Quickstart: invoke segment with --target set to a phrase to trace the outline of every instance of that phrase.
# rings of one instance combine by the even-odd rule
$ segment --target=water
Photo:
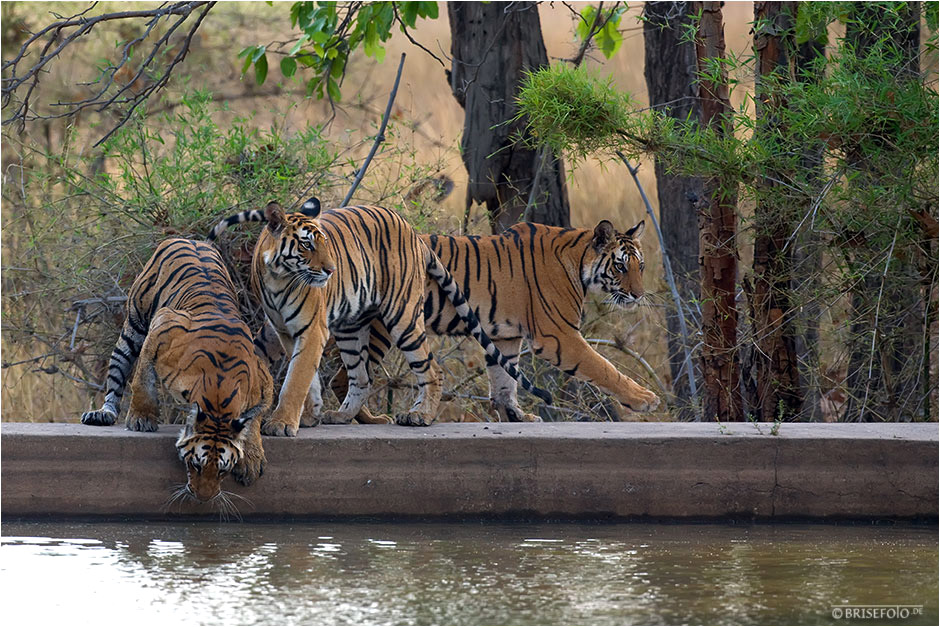
[[[938,624],[938,536],[936,526],[557,524],[452,523],[432,524],[313,523],[289,525],[180,523],[3,523],[0,561],[5,624],[133,625],[314,624],[627,624],[736,623],[853,624],[831,617],[836,604],[923,605],[923,612],[904,621],[882,619],[877,623]]]

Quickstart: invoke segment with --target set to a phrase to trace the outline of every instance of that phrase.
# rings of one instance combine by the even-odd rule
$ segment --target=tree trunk
[[[773,181],[785,178],[784,173],[774,172],[772,178],[757,178],[758,191],[754,219],[756,228],[753,263],[754,283],[751,295],[752,329],[755,350],[750,350],[751,373],[755,382],[748,400],[750,411],[757,420],[794,419],[802,407],[793,322],[794,311],[790,301],[790,282],[793,272],[791,254],[786,244],[795,224],[791,201]],[[775,152],[785,151],[795,147],[780,144],[779,108],[786,106],[774,90],[774,84],[789,79],[790,53],[795,47],[794,26],[796,2],[771,1],[754,3],[754,45],[757,61],[755,81],[757,134]]]
[[[692,3],[646,2],[644,10],[645,75],[650,105],[677,119],[701,120],[701,109],[698,99],[698,85],[695,80],[696,56],[694,43],[681,40],[686,27],[694,18]],[[698,229],[696,209],[703,195],[703,180],[699,177],[681,176],[668,173],[663,159],[655,158],[654,163],[658,193],[661,228],[666,249],[663,256],[668,254],[682,301],[687,302],[698,298],[700,281],[697,237]],[[696,399],[691,399],[687,376],[683,371],[684,349],[679,330],[678,313],[670,305],[667,315],[668,341],[673,390],[677,398],[678,417],[688,419],[696,413],[693,409]]]
[[[819,321],[822,314],[819,297],[822,287],[822,248],[824,244],[816,230],[811,228],[804,228],[798,236],[793,247],[793,272],[791,276],[791,291],[800,296],[800,301],[792,304],[796,309],[796,350],[803,393],[801,419],[813,422],[821,420],[821,406],[823,377],[820,371]],[[821,67],[814,66],[815,60],[825,55],[825,42],[809,41],[798,45],[794,62],[796,80],[805,83],[817,83],[822,77]],[[822,142],[810,143],[803,147],[799,167],[807,173],[813,189],[819,194],[824,186],[823,177],[823,155],[825,147]],[[799,206],[801,216],[810,213],[813,200],[809,198]]]
[[[737,180],[712,180],[706,182],[699,222],[700,239],[702,319],[703,420],[743,421],[739,382],[740,374],[737,341],[738,314],[735,302],[737,270],[736,226]],[[724,58],[725,46],[720,2],[694,2],[695,10],[701,12],[696,39],[696,57],[699,71],[709,75],[711,66],[710,60]],[[719,63],[717,81],[701,80],[702,123],[720,136],[733,133],[730,122],[731,110],[725,65]]]
[[[519,137],[528,138],[525,120],[510,122],[517,114],[515,99],[525,72],[536,70],[549,64],[542,36],[537,4],[532,2],[451,2],[447,5],[452,39],[451,50],[453,62],[449,78],[453,94],[465,111],[465,122],[461,146],[463,159],[469,175],[467,211],[473,202],[485,204],[494,234],[499,232],[523,218],[537,171],[538,185],[528,217],[533,221],[556,226],[570,226],[570,215],[563,162],[550,153],[539,173],[538,152],[523,145]]]

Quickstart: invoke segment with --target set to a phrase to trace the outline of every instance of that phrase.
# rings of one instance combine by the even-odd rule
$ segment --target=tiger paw
[[[359,424],[389,424],[394,421],[388,416],[383,414],[375,415],[365,407],[362,407],[355,419]]]
[[[265,435],[280,437],[296,437],[299,427],[284,420],[271,418],[263,423],[261,427],[261,433]]]
[[[637,394],[638,399],[627,404],[628,407],[634,411],[641,412],[649,412],[653,411],[659,406],[661,401],[657,395],[651,391],[641,387]]]
[[[335,410],[330,410],[322,413],[321,423],[326,424],[341,425],[350,424],[356,416],[348,413]]]
[[[307,411],[306,406],[300,417],[300,427],[306,428],[318,426],[321,422],[321,415],[317,412],[311,411]]]
[[[399,413],[396,417],[396,424],[403,426],[430,426],[436,419],[432,416],[416,412]]]
[[[505,405],[494,402],[493,405],[497,413],[499,422],[542,422],[541,417],[536,415],[523,412],[523,410],[517,406]]]
[[[106,426],[113,425],[116,420],[116,414],[112,412],[104,410],[96,410],[83,413],[81,419],[82,424],[100,426]]]
[[[266,460],[263,454],[259,456],[244,455],[232,472],[233,478],[241,484],[245,486],[249,486],[256,480],[263,475]]]
[[[125,425],[127,430],[142,432],[153,432],[158,430],[158,422],[150,417],[130,411],[126,418]]]

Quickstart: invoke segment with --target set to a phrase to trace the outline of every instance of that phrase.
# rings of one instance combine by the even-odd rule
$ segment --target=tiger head
[[[176,443],[178,454],[186,469],[187,481],[184,494],[200,502],[210,501],[222,494],[221,485],[226,476],[233,472],[242,460],[254,429],[261,428],[254,422],[262,420],[271,407],[273,399],[273,381],[265,364],[255,357],[252,345],[231,341],[223,349],[213,353],[211,359],[205,355],[209,352],[198,349],[185,357],[192,366],[188,375],[181,375],[179,379],[187,381],[182,400],[191,403],[187,418]]]
[[[645,227],[643,220],[624,233],[617,232],[609,220],[603,220],[595,227],[591,246],[598,256],[585,268],[583,280],[589,291],[603,292],[609,296],[608,301],[626,309],[633,309],[644,296],[643,273],[645,265],[640,239]]]
[[[320,211],[319,201],[315,197],[305,202],[301,213],[285,214],[282,208],[275,202],[269,203],[263,212],[273,238],[263,252],[261,257],[268,270],[275,278],[299,280],[313,287],[323,287],[336,269],[336,262],[327,244],[328,238],[317,219]]]
[[[260,414],[261,405],[232,420],[224,420],[210,415],[194,403],[176,444],[179,457],[185,466],[187,474],[187,483],[186,488],[188,495],[200,502],[210,501],[222,493],[221,486],[223,479],[232,472],[241,459],[244,452],[242,444],[243,434],[247,435],[246,427]]]

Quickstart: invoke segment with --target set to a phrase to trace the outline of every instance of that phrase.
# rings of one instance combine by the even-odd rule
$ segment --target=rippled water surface
[[[833,605],[923,605],[923,614],[884,623],[938,624],[938,528],[916,526],[556,524],[512,524],[492,523],[414,524],[330,523],[284,525],[181,523],[103,524],[3,523],[0,557],[4,622],[9,625],[77,625],[364,624],[616,624],[741,623],[852,624],[832,617]]]

